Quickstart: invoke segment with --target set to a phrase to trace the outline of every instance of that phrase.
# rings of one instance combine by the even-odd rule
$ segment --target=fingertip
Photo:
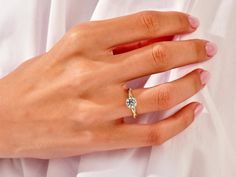
[[[203,69],[200,68],[196,70],[200,75],[200,80],[203,87],[208,83],[211,77],[210,73],[207,71]]]
[[[208,71],[204,70],[200,73],[200,77],[202,85],[204,86],[209,82],[210,78],[210,73]]]
[[[198,28],[200,24],[200,22],[198,18],[191,15],[188,15],[188,20],[190,25],[193,30],[194,28],[194,30]]]
[[[199,102],[194,102],[190,103],[182,109],[189,107],[187,108],[191,108],[189,109],[191,110],[193,114],[192,113],[193,117],[194,118],[195,118],[199,116],[203,110],[204,108],[203,104]]]
[[[206,53],[208,57],[213,57],[215,54],[216,56],[216,54],[218,50],[217,45],[215,43],[211,42],[206,42],[205,47]]]
[[[201,113],[204,107],[203,106],[201,103],[197,103],[194,110],[194,118],[198,117]]]

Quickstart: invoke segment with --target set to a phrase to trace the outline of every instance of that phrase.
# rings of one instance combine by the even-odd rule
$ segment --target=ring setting
[[[137,100],[136,99],[133,95],[132,93],[132,89],[130,88],[129,87],[128,94],[128,98],[126,100],[126,106],[132,111],[133,117],[134,118],[136,118],[137,114],[136,108],[137,104]]]

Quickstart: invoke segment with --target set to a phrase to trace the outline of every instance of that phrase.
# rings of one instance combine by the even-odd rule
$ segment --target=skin
[[[160,12],[148,11],[103,21],[89,22],[75,26],[65,34],[63,38],[48,52],[25,62],[9,74],[0,80],[0,95],[1,99],[0,108],[0,157],[4,158],[29,157],[45,159],[71,156],[98,151],[155,145],[160,145],[183,130],[191,124],[194,119],[194,112],[200,103],[194,102],[187,105],[173,115],[157,123],[141,125],[125,123],[123,118],[133,114],[126,106],[125,102],[127,95],[127,81],[151,74],[165,71],[182,66],[205,61],[211,57],[207,55],[205,48],[207,41],[198,39],[183,41],[168,41],[164,39],[172,39],[168,36],[192,32],[197,29],[190,26],[187,14],[176,12]],[[206,71],[198,69],[175,81],[163,84],[150,88],[138,88],[133,90],[133,94],[136,98],[138,103],[137,110],[138,114],[166,110],[182,102],[195,94],[206,85],[201,79],[201,74]]]

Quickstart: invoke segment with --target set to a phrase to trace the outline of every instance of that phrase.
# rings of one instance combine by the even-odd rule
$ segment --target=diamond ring
[[[133,117],[134,118],[136,118],[137,114],[136,110],[137,102],[135,98],[132,93],[132,89],[130,88],[129,87],[128,94],[128,98],[126,100],[126,104],[128,108],[132,111]]]

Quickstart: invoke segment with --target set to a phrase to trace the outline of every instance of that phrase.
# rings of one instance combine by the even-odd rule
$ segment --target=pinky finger
[[[141,124],[143,125],[137,124],[125,124],[121,125],[122,132],[124,145],[125,146],[127,146],[123,148],[138,147],[155,145],[159,145],[163,143],[176,135],[181,132],[189,126],[197,115],[203,108],[202,104],[195,102],[189,104],[183,108],[173,115],[165,119],[153,124]]]

